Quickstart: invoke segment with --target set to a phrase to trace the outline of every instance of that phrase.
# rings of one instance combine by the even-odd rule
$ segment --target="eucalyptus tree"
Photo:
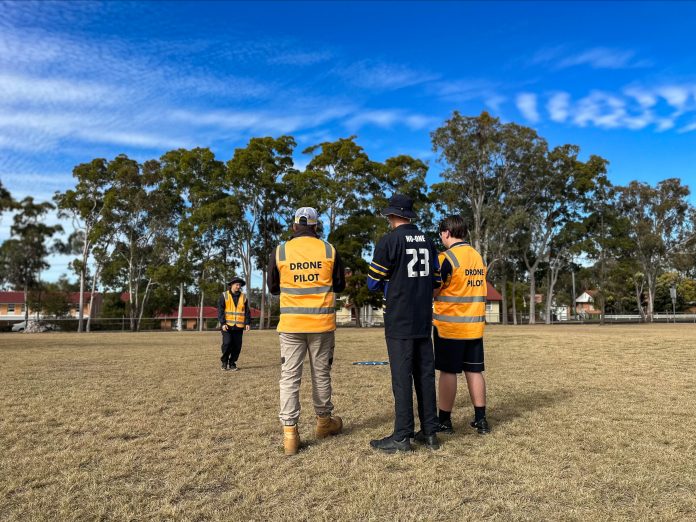
[[[290,188],[290,198],[296,206],[310,206],[326,217],[327,231],[329,235],[336,227],[354,212],[366,208],[371,195],[380,189],[374,175],[375,164],[371,161],[364,149],[355,142],[355,135],[330,142],[324,142],[307,148],[302,152],[313,156],[303,172],[289,172],[286,180]]]
[[[515,176],[528,174],[529,167],[535,165],[534,155],[545,148],[545,142],[532,129],[514,124],[502,124],[499,119],[491,116],[486,111],[475,117],[463,116],[456,110],[450,119],[431,134],[433,150],[439,154],[438,160],[444,167],[442,174],[443,181],[432,186],[432,196],[440,212],[461,214],[471,223],[470,232],[471,243],[480,254],[487,265],[491,264],[490,255],[493,228],[500,223],[499,218],[501,212],[509,210],[511,187],[515,186]]]
[[[368,265],[363,256],[369,254],[380,237],[388,231],[387,220],[378,212],[385,207],[391,194],[398,193],[407,195],[414,200],[414,207],[422,230],[427,231],[433,229],[433,214],[430,203],[426,178],[428,167],[423,161],[407,155],[401,155],[385,159],[383,163],[373,161],[371,166],[372,178],[369,182],[371,187],[372,197],[365,200],[365,206],[342,219],[329,235],[328,239],[335,246],[351,275],[347,278],[345,292],[346,304],[354,312],[358,326],[362,326],[361,311],[364,306],[382,306],[382,296],[368,291],[366,279]]]
[[[297,142],[290,136],[282,136],[278,138],[267,137],[251,139],[246,147],[236,149],[232,158],[228,161],[226,181],[232,196],[243,211],[234,224],[232,245],[241,259],[245,280],[251,284],[252,268],[252,260],[256,258],[256,265],[262,272],[261,312],[260,323],[264,325],[266,302],[266,274],[269,255],[279,240],[288,196],[288,179],[295,174],[292,155]]]
[[[28,196],[15,205],[16,212],[13,218],[13,223],[10,230],[12,238],[4,242],[0,247],[0,278],[18,288],[22,288],[24,295],[24,304],[28,303],[29,291],[36,286],[40,279],[40,272],[50,266],[46,261],[46,257],[51,253],[52,247],[47,244],[52,237],[63,230],[60,225],[49,225],[44,222],[47,213],[55,208],[50,202],[36,203],[32,197]],[[25,321],[28,320],[28,306],[25,306]]]
[[[107,172],[111,182],[104,197],[105,226],[109,228],[113,234],[113,247],[108,264],[103,273],[107,281],[114,285],[121,284],[127,288],[129,325],[132,332],[138,330],[143,311],[154,280],[152,272],[147,270],[161,260],[153,256],[157,253],[155,242],[163,229],[157,225],[160,215],[157,213],[163,209],[161,194],[153,193],[153,188],[157,183],[160,175],[158,162],[148,160],[143,165],[123,154],[108,162]]]
[[[633,181],[624,187],[618,187],[618,208],[627,221],[627,235],[630,242],[630,252],[637,260],[640,270],[635,274],[637,306],[641,308],[640,295],[638,281],[647,293],[647,309],[644,316],[649,323],[653,320],[655,292],[658,276],[669,267],[673,257],[692,241],[693,233],[689,218],[693,210],[687,199],[690,193],[689,188],[676,178],[669,178],[658,183],[654,187],[643,182]]]
[[[179,149],[167,152],[160,159],[161,170],[159,188],[166,195],[169,202],[166,214],[168,223],[166,236],[169,240],[169,262],[159,269],[160,275],[170,283],[178,286],[179,302],[178,309],[177,330],[183,330],[182,317],[186,287],[195,281],[198,285],[200,301],[204,293],[202,282],[206,274],[205,266],[209,257],[217,250],[210,250],[215,235],[220,233],[211,225],[218,224],[218,217],[225,212],[220,202],[227,196],[223,189],[225,182],[225,167],[223,162],[217,160],[213,152],[207,148],[196,148],[191,150]]]
[[[4,187],[0,180],[0,219],[3,213],[8,210],[14,208],[15,204],[10,192]]]
[[[78,332],[82,332],[84,328],[83,314],[84,310],[84,297],[89,258],[96,242],[106,233],[105,228],[104,196],[109,184],[109,179],[106,159],[100,158],[78,165],[73,169],[73,176],[76,180],[75,187],[62,193],[56,193],[54,200],[56,204],[61,218],[71,218],[74,231],[70,240],[74,251],[81,256],[73,264],[79,277],[80,289],[78,311]]]

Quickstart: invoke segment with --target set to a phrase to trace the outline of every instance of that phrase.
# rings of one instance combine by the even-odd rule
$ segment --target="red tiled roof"
[[[0,294],[0,303],[15,304],[24,304],[24,292],[8,291],[2,291]]]
[[[79,304],[79,300],[80,292],[71,292],[68,297],[68,301],[73,304]],[[84,300],[85,304],[89,303],[92,293],[90,292],[84,292]],[[100,296],[99,292],[95,292],[95,300]]]
[[[15,291],[4,291],[0,293],[0,303],[5,303],[24,304],[24,293]],[[80,292],[70,292],[68,295],[68,301],[73,304],[78,304]],[[89,302],[91,296],[91,292],[84,292],[84,299],[85,303]],[[100,294],[95,292],[95,298]]]
[[[502,301],[502,296],[493,286],[493,285],[487,282],[487,291],[486,300],[489,301]]]

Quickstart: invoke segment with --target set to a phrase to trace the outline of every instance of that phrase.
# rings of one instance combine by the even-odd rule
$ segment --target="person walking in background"
[[[239,369],[236,364],[241,352],[244,331],[249,330],[251,321],[248,301],[241,289],[246,284],[243,279],[236,277],[227,284],[228,290],[222,294],[217,303],[218,319],[221,326],[222,339],[221,352],[222,350],[221,365],[222,370],[236,371]]]
[[[292,239],[279,245],[269,259],[267,282],[271,294],[280,296],[280,319],[277,329],[279,333],[281,357],[280,396],[280,420],[283,426],[283,446],[286,455],[294,455],[299,451],[300,443],[298,424],[301,409],[299,397],[304,360],[308,352],[311,369],[313,403],[316,415],[316,438],[323,438],[340,433],[343,426],[342,418],[332,415],[334,407],[332,401],[331,372],[335,343],[336,316],[335,309],[335,292],[342,292],[345,287],[344,267],[334,247],[317,236],[318,214],[312,207],[302,207],[295,212]]]
[[[390,198],[388,207],[380,212],[387,217],[392,231],[381,238],[376,246],[373,259],[368,270],[368,288],[373,291],[382,290],[386,293],[385,334],[391,373],[395,412],[394,429],[392,435],[369,442],[373,448],[388,453],[411,450],[410,438],[415,437],[416,442],[424,444],[433,449],[439,449],[439,443],[436,433],[438,427],[436,405],[434,363],[431,333],[433,290],[440,285],[436,251],[432,242],[410,221],[417,217],[413,210],[412,198],[396,193]],[[413,394],[415,386],[421,430],[414,435]]]
[[[451,417],[457,390],[457,374],[464,372],[475,414],[471,426],[481,434],[490,433],[490,428],[486,418],[486,386],[483,374],[484,363],[483,337],[485,322],[485,306],[487,290],[486,268],[479,253],[464,240],[468,235],[468,228],[463,218],[456,214],[443,219],[439,226],[440,237],[447,250],[439,255],[441,270],[442,286],[435,294],[433,321],[433,333],[435,353],[435,367],[440,371],[439,386],[439,432],[453,433]]]

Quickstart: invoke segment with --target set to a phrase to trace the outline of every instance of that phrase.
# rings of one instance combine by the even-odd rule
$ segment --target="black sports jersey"
[[[399,226],[381,238],[375,249],[374,257],[368,272],[368,287],[372,290],[384,289],[386,295],[385,324],[385,335],[389,337],[405,339],[427,337],[431,335],[433,290],[441,285],[437,252],[432,241],[413,224]]]

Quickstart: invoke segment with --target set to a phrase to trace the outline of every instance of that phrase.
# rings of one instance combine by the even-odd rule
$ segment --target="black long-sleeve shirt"
[[[218,320],[221,326],[227,324],[225,312],[226,304],[225,296],[227,292],[223,292],[220,297],[217,304]],[[251,317],[248,299],[245,299],[244,304],[244,316],[245,314],[244,325],[251,325]],[[241,292],[232,293],[234,305],[237,306]],[[244,329],[239,327],[230,325],[231,329]]]
[[[276,262],[276,251],[274,249],[269,258],[267,277],[267,283],[269,290],[272,295],[280,295],[280,276]],[[332,281],[333,291],[337,293],[342,292],[345,288],[346,284],[345,277],[345,270],[341,258],[336,250],[332,275]],[[299,232],[294,233],[293,238],[306,236],[313,237],[317,236],[310,230],[304,230]]]

